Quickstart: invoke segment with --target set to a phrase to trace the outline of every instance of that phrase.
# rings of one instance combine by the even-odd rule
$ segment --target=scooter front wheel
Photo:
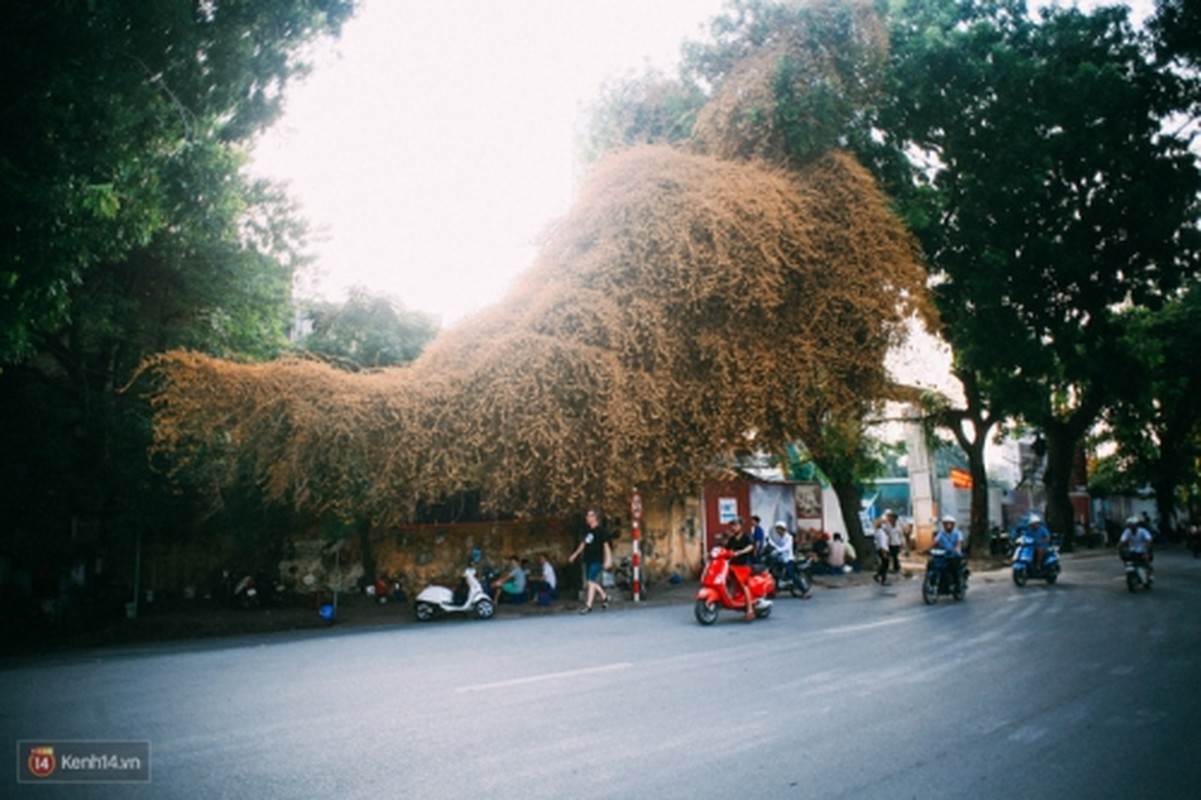
[[[1013,581],[1017,586],[1022,587],[1026,585],[1027,581],[1027,574],[1025,569],[1014,568],[1013,573]]]
[[[695,601],[694,609],[694,613],[698,622],[703,625],[711,625],[717,620],[719,610],[716,603],[710,600],[699,599]]]
[[[476,604],[474,609],[475,615],[478,619],[489,619],[493,617],[495,612],[495,607],[491,600],[487,599],[481,599]]]

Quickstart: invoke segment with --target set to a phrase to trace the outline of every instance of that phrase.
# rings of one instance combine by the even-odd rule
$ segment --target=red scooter
[[[750,565],[733,565],[729,563],[732,553],[728,549],[717,547],[710,552],[710,559],[703,573],[694,608],[696,618],[702,625],[709,625],[715,622],[721,608],[745,612],[747,603],[741,586],[746,586],[750,592],[754,614],[758,618],[766,618],[771,614],[772,602],[768,597],[776,591],[775,582],[769,572],[752,570]]]

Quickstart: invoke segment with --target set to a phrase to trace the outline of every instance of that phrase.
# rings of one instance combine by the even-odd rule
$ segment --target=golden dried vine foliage
[[[885,393],[884,353],[922,293],[923,274],[909,239],[865,171],[847,155],[833,153],[796,173],[684,153],[665,147],[642,147],[612,156],[598,166],[575,206],[550,234],[536,262],[499,305],[443,333],[412,366],[354,375],[306,360],[242,366],[185,353],[167,353],[150,366],[162,379],[156,403],[156,447],[189,465],[218,453],[250,464],[272,496],[310,506],[369,514],[381,521],[402,521],[418,501],[434,500],[465,487],[479,487],[490,506],[515,511],[552,511],[620,500],[632,485],[677,491],[693,488],[721,458],[756,447],[772,449],[807,436],[809,421]]]
[[[726,159],[756,158],[775,164],[797,164],[833,145],[845,115],[864,105],[877,88],[872,79],[880,74],[888,53],[888,34],[882,19],[868,0],[811,0],[790,11],[782,6],[773,10],[774,20],[759,23],[767,28],[739,51],[728,73],[724,75],[716,94],[699,112],[693,135],[698,150]]]
[[[682,490],[695,485],[719,456],[806,437],[801,423],[814,409],[859,408],[864,397],[881,397],[885,389],[883,355],[922,292],[923,275],[909,240],[865,171],[848,156],[833,153],[798,174],[682,153],[665,147],[643,147],[617,155],[600,165],[570,213],[557,225],[533,265],[497,309],[442,336],[413,367],[414,372],[456,376],[454,437],[465,462],[455,473],[476,475],[487,496],[505,507],[573,507],[599,497],[621,497],[633,484]]]
[[[263,364],[241,364],[183,351],[171,351],[151,359],[142,368],[158,376],[158,384],[151,400],[154,407],[154,456],[165,459],[172,474],[186,471],[191,477],[218,487],[238,480],[238,465],[249,466],[269,497],[319,511],[333,511],[350,516],[379,492],[377,466],[390,457],[396,431],[402,431],[415,447],[432,420],[425,415],[438,407],[426,399],[436,388],[427,384],[413,384],[384,372],[351,375],[314,360],[289,359]]]

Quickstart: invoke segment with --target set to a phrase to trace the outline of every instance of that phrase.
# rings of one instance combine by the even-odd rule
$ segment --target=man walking
[[[889,585],[888,574],[890,561],[889,542],[889,533],[883,523],[876,528],[875,535],[875,547],[877,555],[877,569],[872,579],[884,586]]]
[[[602,601],[602,608],[607,609],[609,605],[609,598],[601,584],[601,573],[612,566],[612,555],[609,536],[600,524],[599,515],[595,510],[588,510],[586,517],[587,530],[583,539],[568,560],[572,563],[583,553],[586,573],[586,602],[578,613],[585,614],[591,612],[595,596],[599,594]]]
[[[897,521],[896,511],[886,508],[881,525],[888,534],[888,549],[891,562],[891,568],[894,573],[900,572],[899,556],[904,545],[904,533]]]

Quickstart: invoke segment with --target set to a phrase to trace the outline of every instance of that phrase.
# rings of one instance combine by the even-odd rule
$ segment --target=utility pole
[[[640,602],[641,588],[641,564],[640,543],[641,537],[640,526],[642,514],[642,498],[636,486],[631,495],[630,505],[632,524],[632,548],[631,565],[632,573],[631,578],[633,599],[635,603]]]

